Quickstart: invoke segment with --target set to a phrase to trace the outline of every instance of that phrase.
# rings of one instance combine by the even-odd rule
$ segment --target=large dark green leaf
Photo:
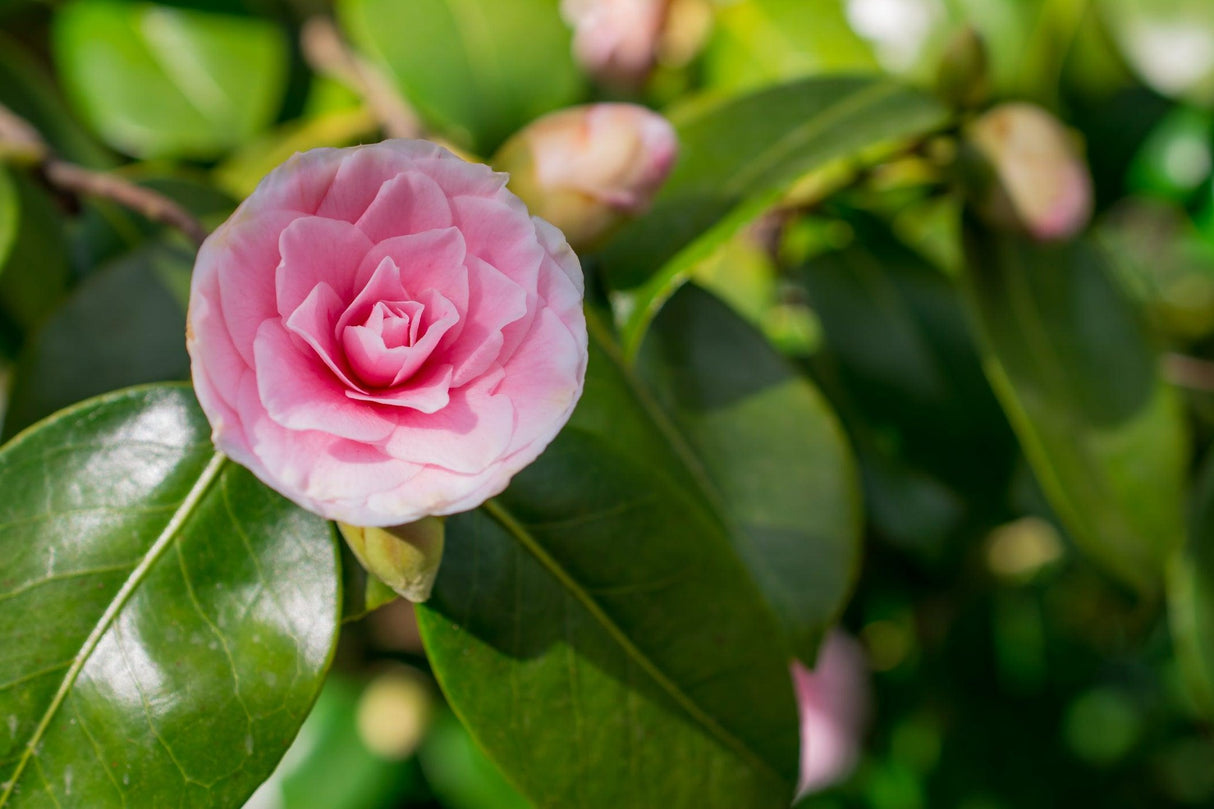
[[[822,631],[836,620],[857,573],[860,547],[859,494],[853,458],[835,416],[813,385],[788,366],[759,333],[712,295],[689,284],[665,304],[647,334],[636,363],[639,377],[651,393],[668,441],[676,448],[696,487],[727,530],[737,550],[779,616],[789,642],[790,654],[812,664]]]
[[[406,98],[430,124],[465,145],[487,154],[525,123],[539,115],[579,100],[583,82],[570,54],[571,33],[561,20],[556,0],[512,0],[508,2],[485,2],[481,0],[344,0],[337,6],[343,24],[355,43],[377,59],[386,68]]]
[[[629,288],[647,282],[664,286],[740,226],[768,206],[796,179],[836,159],[851,156],[873,145],[922,134],[944,124],[947,112],[931,96],[883,79],[854,77],[815,77],[767,89],[722,104],[679,124],[680,155],[677,164],[648,214],[630,225],[604,249],[603,260],[610,283],[617,288]]]
[[[269,124],[278,112],[286,82],[287,44],[282,33],[269,21],[119,0],[72,0],[56,12],[52,50],[71,99],[91,126],[109,145],[133,155],[212,158],[243,142]]]
[[[338,627],[337,554],[330,525],[300,510],[213,451],[207,423],[185,385],[127,390],[90,401],[31,428],[0,450],[0,713],[8,724],[0,739],[0,806],[169,806],[236,807],[268,776],[292,739],[317,695]]]
[[[185,307],[175,290],[188,290],[193,255],[184,249],[160,243],[150,243],[87,278],[27,342],[18,363],[3,435],[10,435],[65,406],[108,391],[140,383],[187,379],[190,366],[184,343]]]
[[[1004,497],[1015,456],[1015,440],[983,374],[974,338],[955,283],[900,241],[883,222],[850,211],[847,216],[855,239],[843,248],[811,257],[798,275],[823,328],[825,344],[816,361],[825,390],[843,416],[860,452],[871,510],[883,533],[907,545],[939,550],[940,542],[970,514],[988,510]]]
[[[430,601],[417,609],[424,640],[436,673],[454,708],[490,755],[533,802],[546,807],[690,806],[757,809],[788,806],[797,770],[797,720],[779,623],[733,549],[721,520],[686,483],[690,473],[647,394],[621,365],[617,348],[595,327],[585,392],[574,417],[547,452],[516,479],[504,494],[478,511],[448,519],[445,557]]]
[[[1156,355],[1138,314],[1113,283],[1105,257],[1090,244],[1040,245],[1016,237],[991,235],[970,224],[966,233],[968,296],[985,341],[987,371],[1037,477],[1056,512],[1076,541],[1109,571],[1145,593],[1157,590],[1166,563],[1184,540],[1183,501],[1187,455],[1186,429],[1176,394],[1159,379]]]

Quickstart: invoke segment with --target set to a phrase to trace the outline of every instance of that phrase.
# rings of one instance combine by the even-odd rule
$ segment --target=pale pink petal
[[[436,352],[436,358],[452,364],[455,370],[452,386],[461,387],[487,370],[496,360],[504,343],[502,329],[527,315],[527,295],[525,290],[494,268],[470,255],[467,261],[470,292],[467,310],[477,313],[475,317],[465,318],[463,328],[455,339],[445,341],[442,351]]]
[[[375,198],[356,224],[374,243],[406,233],[414,233],[450,227],[453,221],[447,196],[433,179],[417,171],[410,171],[390,179],[381,186]]]
[[[424,307],[417,303],[420,312],[412,319],[411,330],[412,344],[389,348],[384,342],[383,335],[366,326],[350,326],[343,331],[342,340],[347,359],[363,381],[374,387],[394,387],[402,384],[416,373],[430,356],[443,337],[459,320],[455,307],[435,290],[427,290]],[[369,401],[379,401],[373,397]]]
[[[437,159],[418,161],[413,168],[424,173],[433,179],[447,194],[449,198],[460,196],[477,196],[490,197],[495,196],[505,189],[509,175],[503,172],[496,172],[486,165],[469,163],[445,150]]]
[[[507,453],[516,451],[537,440],[550,441],[567,419],[580,395],[585,371],[585,352],[568,328],[551,310],[543,309],[537,315],[534,326],[504,369],[505,374],[497,392],[512,399],[518,414],[518,426]]]
[[[426,466],[406,484],[390,491],[370,496],[368,504],[371,508],[388,513],[398,513],[410,508],[419,515],[448,515],[470,510],[504,490],[509,482],[512,472],[503,471],[502,464],[498,463],[477,474],[463,475],[435,466]]]
[[[499,370],[485,375],[467,387],[452,390],[449,405],[435,413],[425,414],[410,410],[401,410],[400,427],[383,445],[385,452],[393,457],[415,463],[432,464],[454,472],[468,474],[480,472],[500,457],[510,444],[515,422],[515,409],[509,398],[492,393],[504,376]]]
[[[404,300],[417,300],[428,289],[436,289],[461,312],[468,311],[468,283],[464,266],[466,251],[462,236],[457,228],[448,228],[386,239],[376,244],[364,259],[359,274],[369,279],[374,271],[385,258],[391,258],[399,269],[401,284],[406,291]]]
[[[367,510],[367,497],[405,485],[424,468],[390,458],[372,445],[343,439],[321,431],[294,431],[284,428],[265,413],[251,374],[247,385],[242,385],[240,393],[240,411],[245,414],[254,454],[248,461],[232,456],[265,483],[314,512],[331,519],[340,519],[360,525],[392,525],[394,516]]]
[[[861,742],[870,702],[867,664],[863,650],[857,641],[839,630],[834,630],[826,637],[813,671],[798,662],[792,664],[792,674],[801,720],[801,767],[798,796],[823,789],[843,779],[852,771],[859,757]]]
[[[233,343],[247,364],[253,365],[252,343],[260,325],[265,319],[277,316],[273,269],[279,264],[278,234],[301,214],[290,211],[268,211],[253,218],[239,208],[236,214],[212,233],[201,246],[196,260],[192,283],[192,289],[214,277],[218,281],[217,296],[220,310]]]
[[[327,283],[343,300],[348,300],[357,290],[357,272],[363,258],[374,245],[356,226],[344,222],[316,217],[302,217],[291,222],[282,232],[278,242],[280,258],[275,274],[277,312],[284,317],[290,316],[318,283]]]
[[[345,306],[339,297],[327,284],[322,282],[315,287],[309,295],[296,309],[285,322],[286,329],[306,343],[345,386],[351,388],[360,387],[348,371],[347,363],[334,335],[334,327]]]
[[[453,198],[452,205],[458,226],[466,242],[468,252],[483,260],[525,288],[536,289],[540,264],[545,254],[537,239],[535,227],[521,202],[512,195],[500,194],[490,198],[466,196]]]
[[[276,210],[292,211],[308,215],[315,214],[334,179],[347,150],[332,148],[318,148],[302,153],[297,153],[267,175],[241,207],[266,212]]]
[[[391,435],[396,427],[394,421],[381,414],[377,406],[353,401],[345,395],[346,388],[317,357],[305,355],[279,323],[267,321],[259,331],[254,346],[259,396],[265,410],[274,421],[293,431],[319,430],[344,438],[368,442],[379,442]]]
[[[371,204],[383,184],[408,168],[408,161],[397,150],[382,148],[377,144],[354,148],[344,157],[333,181],[317,209],[317,215],[350,223],[357,222]]]
[[[396,389],[364,393],[357,391],[347,391],[346,395],[351,399],[395,407],[408,408],[423,413],[434,413],[448,405],[450,397],[452,370],[450,365],[440,365],[420,375],[416,380],[410,380],[409,384]]]
[[[334,326],[335,334],[341,334],[350,326],[364,323],[370,315],[376,304],[380,302],[405,302],[410,300],[410,296],[403,286],[401,270],[390,256],[385,256],[376,265],[368,281],[348,304]],[[375,254],[373,250],[367,257],[368,261]]]
[[[584,278],[579,260],[560,230],[544,220],[532,217],[537,237],[546,254],[538,282],[538,291],[548,304],[564,317],[564,311],[575,306],[580,310],[584,293]]]

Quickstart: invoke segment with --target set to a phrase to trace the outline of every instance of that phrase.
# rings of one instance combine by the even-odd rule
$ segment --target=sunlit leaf
[[[144,3],[130,3],[117,0],[72,0],[57,11],[53,35],[54,55],[71,100],[92,127],[108,144],[127,153],[145,157],[162,156],[205,158],[218,156],[266,127],[278,112],[286,82],[287,54],[285,36],[269,21]]]
[[[389,73],[406,98],[431,125],[465,145],[487,155],[509,135],[536,116],[579,100],[583,80],[571,56],[571,32],[559,17],[557,0],[513,0],[507,3],[476,0],[344,0],[337,5],[341,21],[356,44],[375,58]]]
[[[213,451],[206,421],[185,385],[133,389],[92,400],[39,424],[0,449],[0,675],[0,711],[8,730],[0,735],[0,807],[238,806],[273,769],[301,724],[319,690],[335,639],[337,623],[337,554],[330,524],[300,510]]]

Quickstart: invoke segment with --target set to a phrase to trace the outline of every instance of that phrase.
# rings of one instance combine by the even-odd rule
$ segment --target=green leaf
[[[30,337],[19,358],[4,435],[8,436],[65,406],[104,392],[141,383],[187,379],[189,374],[189,359],[184,346],[185,304],[174,291],[188,284],[194,255],[180,247],[157,243],[148,243],[85,279],[59,309]]]
[[[477,0],[344,0],[338,3],[339,19],[356,45],[380,62],[412,105],[433,128],[485,155],[521,126],[539,115],[580,100],[583,82],[570,51],[571,33],[561,20],[556,0],[512,0],[508,3]]]
[[[648,394],[620,363],[618,351],[595,326],[584,395],[570,423],[540,459],[517,476],[505,493],[479,510],[447,520],[447,552],[430,600],[417,608],[423,640],[437,676],[457,714],[503,771],[538,806],[616,807],[620,806],[787,807],[796,777],[798,754],[797,718],[788,670],[789,654],[777,620],[732,547],[722,521],[689,482],[692,474]]]
[[[1214,455],[1207,457],[1195,487],[1189,514],[1189,536],[1184,550],[1176,556],[1168,570],[1167,589],[1170,622],[1178,663],[1188,689],[1200,711],[1206,718],[1214,718]]]
[[[855,33],[849,24],[841,0],[820,0],[814,4],[799,0],[751,0],[723,6],[715,16],[712,35],[704,56],[705,83],[711,90],[730,92],[810,75],[876,69],[877,65],[870,46]]]
[[[62,216],[46,193],[29,178],[10,172],[6,177],[15,191],[15,206],[10,195],[6,214],[0,213],[0,218],[16,217],[16,234],[8,250],[7,258],[0,258],[0,319],[6,319],[25,332],[35,328],[62,299],[70,275]],[[6,171],[0,167],[0,175]]]
[[[86,277],[110,262],[138,250],[155,237],[164,242],[176,241],[187,245],[185,238],[172,227],[153,221],[108,199],[94,197],[83,199],[80,213],[73,223],[71,257],[76,277]],[[165,174],[163,167],[152,168],[146,164],[132,166],[124,170],[123,177],[136,184],[152,190],[172,200],[205,225],[216,226],[227,218],[236,207],[237,201],[213,186],[189,174]],[[188,275],[186,275],[182,307],[188,298]],[[161,278],[180,279],[180,275],[172,274]]]
[[[926,94],[883,79],[854,77],[816,77],[770,88],[724,103],[678,124],[681,156],[649,213],[629,225],[605,249],[601,257],[611,285],[619,290],[646,283],[663,287],[775,201],[795,180],[840,158],[850,157],[871,146],[926,133],[944,124],[948,114],[938,102]]]
[[[360,685],[335,674],[327,679],[318,699],[281,766],[247,805],[246,809],[273,807],[280,809],[382,809],[394,806],[411,806],[422,799],[425,791],[420,770],[415,760],[404,762],[382,758],[366,748],[359,730],[359,705],[363,690]]]
[[[960,295],[953,281],[899,241],[886,224],[870,216],[848,211],[844,219],[855,235],[849,245],[810,258],[797,275],[823,328],[825,348],[815,360],[824,388],[844,418],[860,450],[872,513],[883,534],[910,546],[937,547],[964,518],[1001,507],[1016,456],[1015,439],[985,377]]]
[[[56,85],[43,65],[17,41],[0,31],[0,102],[30,123],[58,154],[71,161],[94,168],[107,168],[115,163],[114,156],[89,134],[71,114]]]
[[[0,272],[3,272],[8,257],[18,237],[20,220],[20,201],[18,191],[14,180],[6,170],[0,168]]]
[[[1111,279],[1105,256],[1087,242],[1047,246],[1012,237],[984,233],[971,223],[966,228],[966,284],[970,305],[984,338],[987,373],[1050,503],[1076,542],[1111,573],[1146,594],[1157,590],[1166,562],[1184,541],[1183,498],[1188,451],[1186,429],[1177,395],[1159,378],[1156,355],[1141,320]]]
[[[0,713],[8,725],[0,740],[0,806],[171,806],[236,807],[268,776],[297,731],[320,688],[335,640],[337,621],[337,554],[331,527],[258,483],[252,475],[214,452],[207,423],[187,386],[163,386],[129,390],[89,401],[27,431],[0,450],[0,651]]]
[[[444,710],[428,733],[418,755],[428,782],[443,806],[452,809],[528,809],[532,805],[514,789],[495,766],[476,746],[469,733],[450,711]]]
[[[836,621],[858,572],[860,545],[860,508],[859,485],[851,452],[833,412],[810,382],[794,372],[757,331],[710,294],[689,283],[665,304],[648,332],[638,357],[637,372],[665,416],[669,441],[677,447],[698,488],[724,524],[737,549],[779,617],[792,655],[812,665],[823,631]]]
[[[53,33],[53,54],[71,100],[91,126],[108,144],[126,153],[144,157],[213,158],[263,130],[276,116],[286,86],[287,44],[281,31],[269,21],[150,4],[103,0],[73,0],[56,11]]]

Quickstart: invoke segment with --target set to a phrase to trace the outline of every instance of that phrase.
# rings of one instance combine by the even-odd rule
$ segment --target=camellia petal
[[[435,144],[418,141],[389,141],[345,150],[324,149],[296,156],[274,171],[203,246],[192,279],[188,343],[197,391],[218,447],[280,492],[321,515],[358,526],[389,526],[474,507],[503,489],[513,475],[537,456],[566,422],[582,389],[587,355],[581,273],[573,254],[556,229],[533,217],[505,185],[505,176],[482,165],[465,162]]]
[[[319,283],[325,283],[346,300],[356,291],[357,274],[362,258],[374,245],[357,227],[348,223],[317,217],[300,217],[284,229],[279,239],[280,263],[275,273],[276,304],[279,314],[287,318]]]
[[[411,171],[395,177],[382,185],[375,198],[357,222],[357,226],[372,240],[377,242],[399,235],[402,221],[413,233],[450,227],[454,222],[447,197],[435,181],[421,172]]]

